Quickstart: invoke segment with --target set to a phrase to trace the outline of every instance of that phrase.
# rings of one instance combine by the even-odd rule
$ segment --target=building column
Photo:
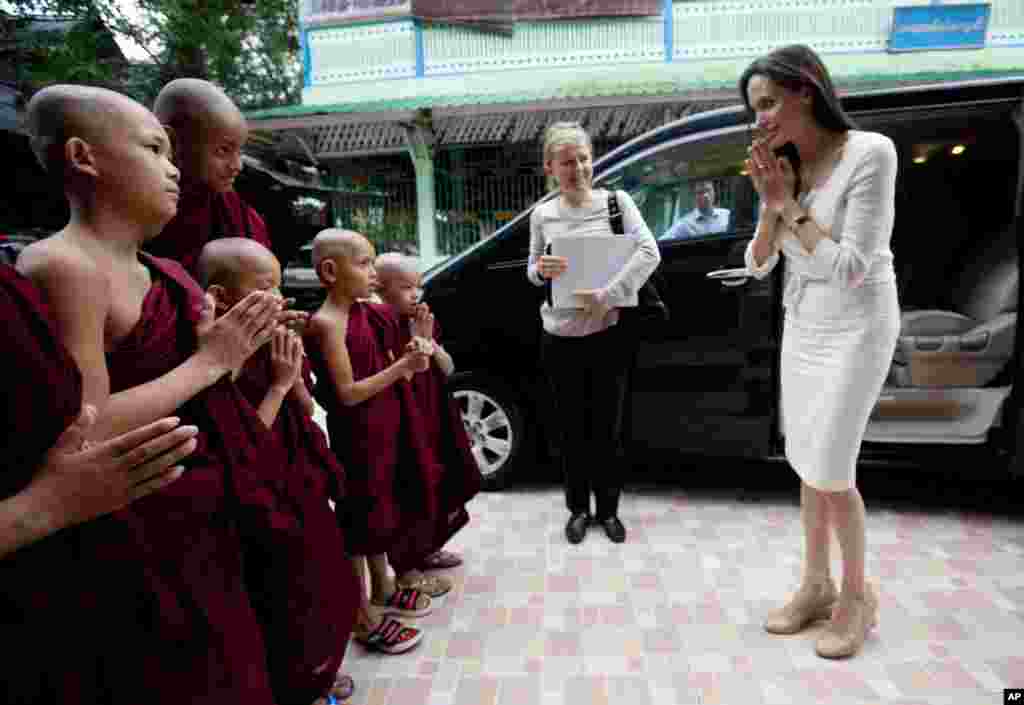
[[[424,268],[430,267],[442,257],[437,248],[437,239],[434,166],[433,157],[435,137],[429,125],[418,122],[404,125],[407,141],[406,149],[413,163],[416,177],[417,205],[417,231],[419,252]]]

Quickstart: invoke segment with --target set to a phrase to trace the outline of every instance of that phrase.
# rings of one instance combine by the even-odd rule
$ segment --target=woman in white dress
[[[789,602],[768,616],[764,627],[771,633],[793,634],[816,620],[831,617],[815,646],[819,656],[834,658],[854,655],[877,620],[878,598],[865,579],[865,507],[856,485],[856,463],[866,425],[891,363],[899,331],[899,309],[890,241],[893,224],[897,155],[892,141],[884,135],[856,130],[840,105],[826,68],[812,49],[799,45],[781,48],[751,63],[738,82],[744,102],[756,120],[757,133],[747,165],[761,202],[757,231],[746,252],[746,264],[758,278],[769,274],[784,254],[784,324],[781,367],[782,418],[787,460],[801,479],[801,510],[805,539],[803,583]],[[838,594],[830,573],[829,544],[834,528],[842,554],[843,580]],[[796,167],[776,151],[790,142],[800,158]]]

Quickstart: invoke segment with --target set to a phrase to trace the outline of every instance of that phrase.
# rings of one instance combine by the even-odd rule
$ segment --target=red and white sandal
[[[414,647],[422,640],[423,634],[422,630],[408,626],[391,617],[384,617],[376,627],[371,630],[357,624],[353,632],[354,639],[369,649],[393,655],[405,652]]]
[[[402,617],[411,618],[423,617],[431,613],[433,609],[430,596],[420,590],[405,588],[397,588],[391,595],[382,602],[372,600],[371,605],[377,607],[382,615],[394,614]],[[418,604],[423,606],[417,608]]]

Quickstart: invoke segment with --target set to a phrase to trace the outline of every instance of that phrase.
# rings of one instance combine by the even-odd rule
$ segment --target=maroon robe
[[[264,628],[272,684],[278,705],[307,705],[327,693],[341,664],[360,602],[359,585],[350,561],[346,559],[343,534],[328,503],[329,497],[340,503],[344,484],[344,471],[328,447],[325,434],[292,394],[287,395],[270,430],[287,455],[280,469],[286,491],[301,520],[296,526],[280,527],[246,526],[245,566],[247,583],[253,604]],[[270,345],[266,345],[246,363],[236,384],[254,408],[259,406],[272,383]],[[308,367],[304,366],[304,377],[309,385]]]
[[[87,648],[101,625],[87,609],[90,601],[80,598],[82,591],[96,593],[90,574],[96,567],[79,562],[76,549],[78,528],[67,528],[0,559],[0,640],[6,646],[0,668],[0,691],[3,701],[12,705],[63,703],[89,705],[103,701],[99,662]],[[7,371],[0,403],[0,446],[5,450],[0,473],[0,499],[11,498],[27,486],[47,451],[80,413],[82,387],[81,374],[70,355],[59,342],[40,293],[29,280],[4,264],[0,269],[0,318],[4,323],[4,335],[0,345],[0,368]]]
[[[205,190],[200,193],[186,194],[179,203],[177,214],[165,227],[160,234],[146,245],[146,251],[156,256],[174,260],[181,264],[189,274],[196,278],[199,255],[207,242],[224,237],[243,237],[253,239],[272,250],[271,241],[264,220],[234,191],[219,193]]]
[[[432,509],[431,515],[421,519],[401,533],[401,538],[392,549],[389,559],[397,575],[419,568],[425,557],[441,549],[470,520],[465,506],[481,489],[481,473],[471,451],[471,446],[456,403],[447,387],[447,377],[432,358],[429,370],[415,375],[411,382],[413,398],[427,443],[433,454],[439,461],[440,477],[434,478],[428,488],[437,495],[428,499],[425,504]],[[404,346],[411,338],[409,317],[400,319],[400,346]],[[434,340],[441,343],[440,326],[435,322]]]
[[[110,625],[96,639],[122,647],[110,669],[120,696],[112,702],[208,705],[273,705],[261,631],[243,582],[240,517],[256,510],[285,526],[294,521],[293,512],[269,478],[284,461],[255,411],[226,377],[186,402],[175,414],[200,429],[198,448],[184,463],[187,471],[173,484],[104,519],[91,523],[81,550],[106,577],[106,589],[119,609],[105,616]],[[141,256],[153,276],[136,328],[107,357],[112,394],[159,378],[186,360],[196,349],[195,324],[202,309],[202,291],[177,263]]]
[[[352,555],[377,555],[390,552],[404,525],[418,516],[431,516],[431,510],[424,505],[424,498],[434,495],[424,489],[441,474],[438,464],[427,444],[412,398],[410,385],[404,380],[400,380],[364,402],[350,407],[341,403],[321,351],[316,344],[309,344],[306,349],[317,380],[315,396],[326,411],[331,447],[346,469],[348,531],[346,535]],[[402,354],[398,321],[386,305],[357,302],[352,305],[347,323],[346,344],[355,380],[367,378],[387,368]]]

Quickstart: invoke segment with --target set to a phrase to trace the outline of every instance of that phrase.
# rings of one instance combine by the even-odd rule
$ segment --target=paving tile
[[[766,613],[786,600],[800,581],[802,549],[799,509],[794,497],[751,502],[689,494],[672,488],[626,492],[619,512],[631,535],[626,544],[612,545],[600,531],[591,531],[580,546],[568,546],[563,533],[565,514],[561,489],[552,487],[481,494],[469,505],[472,521],[447,547],[463,554],[466,564],[449,572],[457,586],[435,613],[414,623],[425,630],[425,642],[405,655],[386,656],[352,644],[342,669],[356,678],[357,690],[349,705],[725,705],[987,705],[1001,701],[1001,688],[1024,686],[1024,524],[996,517],[868,508],[868,575],[880,587],[880,622],[856,658],[835,663],[816,657],[813,644],[821,624],[793,636],[770,636],[761,626]],[[833,546],[833,576],[841,578],[838,547]]]

